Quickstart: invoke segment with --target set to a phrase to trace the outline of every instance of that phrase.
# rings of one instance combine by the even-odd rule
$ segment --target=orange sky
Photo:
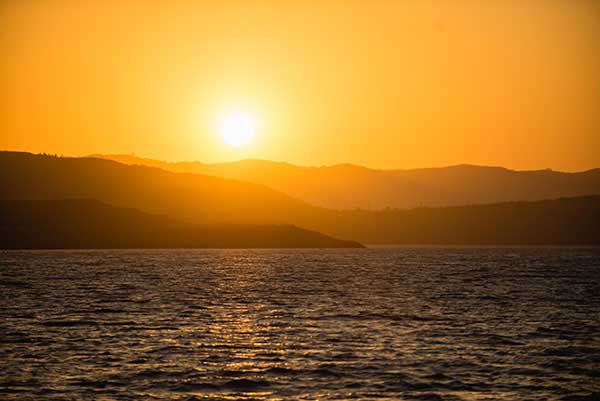
[[[404,168],[469,163],[533,169],[581,170],[600,166],[600,1],[592,0],[290,0],[264,1],[122,0],[0,0],[0,148],[74,155],[97,153],[130,153],[167,160],[223,161],[244,158],[262,158],[309,165],[349,162],[380,168]],[[261,125],[252,144],[235,149],[224,144],[215,129],[218,116],[234,108],[256,116]]]

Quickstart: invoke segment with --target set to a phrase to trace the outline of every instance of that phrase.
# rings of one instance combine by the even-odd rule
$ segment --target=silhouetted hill
[[[504,244],[529,245],[543,244],[566,245],[577,244],[600,245],[600,196],[581,197],[529,202],[512,202],[484,205],[436,208],[418,208],[410,210],[390,210],[374,212],[364,211],[341,211],[337,219],[339,223],[333,233],[354,238],[365,243],[378,244],[493,244],[500,245]]]
[[[289,225],[243,225],[229,224],[207,225],[193,225],[183,224],[164,217],[146,214],[133,209],[114,207],[95,200],[1,200],[0,205],[0,248],[11,249],[144,248],[314,248],[362,247],[359,243],[338,240],[328,236]]]
[[[257,160],[246,160],[228,163],[206,164],[195,162],[169,163],[127,155],[95,155],[128,164],[149,165],[176,172],[196,173],[236,179],[265,185],[311,204],[336,209],[368,209],[428,207],[491,203],[511,201],[528,201],[600,194],[600,169],[574,173],[567,173],[548,170],[530,171],[518,171],[497,167],[462,165],[446,167],[405,170],[375,170],[348,164],[325,167],[300,167],[285,163]]]

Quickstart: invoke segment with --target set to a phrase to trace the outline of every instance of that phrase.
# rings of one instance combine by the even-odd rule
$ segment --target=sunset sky
[[[214,162],[247,158],[260,158],[309,165],[353,163],[379,168],[407,168],[469,163],[524,169],[550,168],[571,171],[600,167],[600,1],[592,0],[375,0],[171,1],[97,0],[0,0],[0,149],[78,155],[97,153],[132,153],[157,159]],[[252,131],[253,138],[223,137],[223,132],[241,126]]]

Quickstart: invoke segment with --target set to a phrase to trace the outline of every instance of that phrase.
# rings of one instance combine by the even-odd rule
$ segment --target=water
[[[0,253],[0,399],[114,400],[167,399],[171,400],[292,399],[336,400],[355,399],[458,400],[598,400],[600,396],[600,249],[586,248],[379,248],[343,250],[186,250],[142,251],[13,251]]]

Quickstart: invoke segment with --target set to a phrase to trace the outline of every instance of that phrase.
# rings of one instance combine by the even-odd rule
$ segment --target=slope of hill
[[[196,162],[169,163],[127,155],[95,155],[128,164],[149,165],[176,172],[196,173],[236,179],[265,185],[311,204],[336,209],[368,209],[428,207],[491,203],[511,201],[529,201],[588,195],[600,194],[600,169],[574,173],[567,173],[548,170],[530,171],[518,171],[497,167],[487,167],[467,165],[409,170],[375,170],[347,164],[327,167],[300,167],[285,163],[256,160],[245,160],[229,163],[207,164]]]
[[[320,248],[362,247],[359,243],[338,240],[328,236],[289,225],[244,225],[230,224],[208,225],[187,225],[164,217],[147,214],[133,209],[117,208],[95,200],[0,200],[0,248],[9,249],[57,249],[128,248]]]
[[[289,215],[299,216],[311,211],[312,207],[286,195],[263,186],[222,178],[192,174],[177,174],[156,168],[141,166],[130,166],[104,159],[56,157],[18,152],[0,152],[0,199],[97,199],[116,206],[135,208],[148,213],[162,214],[191,223],[262,223],[280,224],[289,222]]]

